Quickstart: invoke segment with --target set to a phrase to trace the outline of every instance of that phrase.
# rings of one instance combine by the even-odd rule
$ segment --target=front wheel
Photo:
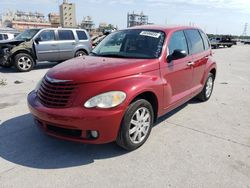
[[[197,97],[198,99],[202,101],[206,101],[209,100],[210,96],[211,97],[214,85],[214,80],[215,76],[211,73],[209,73],[209,74],[204,87],[200,94]]]
[[[148,138],[150,134],[153,123],[154,115],[152,105],[147,101],[143,99],[139,99],[131,104],[130,105],[126,111],[120,128],[119,134],[116,141],[118,145],[129,151],[135,150],[136,149],[145,143]]]
[[[14,58],[14,64],[18,71],[21,72],[27,72],[33,69],[34,65],[34,61],[32,57],[29,54],[25,53],[21,53],[17,54]]]

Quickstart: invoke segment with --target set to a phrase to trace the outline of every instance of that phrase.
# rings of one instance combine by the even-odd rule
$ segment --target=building
[[[87,30],[89,33],[94,31],[94,27],[95,25],[91,17],[89,16],[85,16],[87,17],[84,17],[81,23],[81,26],[79,26],[83,29]]]
[[[60,22],[60,15],[57,13],[49,13],[48,16],[50,24],[51,22],[51,27],[55,27],[56,28],[60,26],[61,25]]]
[[[64,0],[62,4],[60,6],[60,18],[61,26],[64,27],[74,28],[77,27],[76,21],[75,4],[73,3],[68,3],[67,0]]]
[[[18,11],[9,11],[6,13],[2,15],[2,26],[4,27],[8,27],[13,28],[17,30],[22,31],[29,28],[40,28],[51,27],[51,25],[45,18],[44,14],[37,12],[25,12],[17,10]]]
[[[139,14],[137,14],[133,12],[132,14],[128,13],[127,16],[127,27],[131,27],[139,25],[146,25],[151,24],[148,21],[148,16],[143,14],[143,12],[142,12]]]

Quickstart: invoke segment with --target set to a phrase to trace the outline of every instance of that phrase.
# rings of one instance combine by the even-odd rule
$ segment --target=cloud
[[[195,6],[211,8],[220,9],[225,9],[242,11],[246,12],[250,12],[250,1],[248,0],[188,0],[190,1],[184,0],[174,0],[176,1],[170,0],[143,0],[147,3],[156,6],[171,6],[175,5],[180,6]]]

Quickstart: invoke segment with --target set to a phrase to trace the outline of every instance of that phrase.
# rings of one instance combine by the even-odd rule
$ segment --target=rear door
[[[210,53],[210,47],[208,41],[203,41],[201,33],[196,29],[189,29],[184,31],[188,39],[190,46],[191,46],[190,51],[192,55],[193,69],[193,73],[192,88],[192,92],[196,92],[201,90],[203,87],[203,81],[205,72],[206,64],[208,60]],[[204,32],[203,35],[205,35]]]
[[[54,30],[44,30],[34,39],[38,41],[39,42],[35,42],[35,45],[36,53],[38,61],[58,61],[59,57],[59,47],[56,43],[55,34]]]
[[[192,60],[192,56],[188,55],[182,59],[174,60],[165,64],[165,65],[166,66],[161,68],[161,73],[164,78],[167,82],[164,87],[164,97],[165,101],[164,104],[165,108],[170,108],[176,104],[177,105],[190,98],[191,93],[190,90],[192,82],[192,78],[193,70],[192,66],[188,66]],[[189,51],[187,41],[183,31],[181,30],[182,31],[177,31],[172,34],[168,43],[168,55],[170,55],[177,49],[184,50],[189,54]]]
[[[60,59],[62,60],[66,60],[74,57],[75,54],[74,49],[76,45],[76,43],[74,35],[72,30],[60,30],[59,28],[58,33],[58,43],[60,51]]]

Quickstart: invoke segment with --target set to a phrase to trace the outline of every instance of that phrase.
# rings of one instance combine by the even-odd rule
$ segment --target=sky
[[[127,13],[132,12],[139,13],[143,11],[143,13],[149,16],[149,22],[160,25],[190,25],[190,23],[204,30],[205,32],[215,34],[227,34],[242,35],[245,23],[249,23],[249,28],[247,34],[250,35],[250,0],[67,0],[70,2],[76,4],[76,8],[77,22],[81,22],[84,16],[91,16],[97,28],[100,22],[104,22],[112,24],[116,26],[120,29],[126,28],[127,24]],[[35,11],[41,12],[46,15],[51,12],[59,12],[59,8],[58,5],[62,3],[62,0],[0,0],[0,14],[10,10]]]

